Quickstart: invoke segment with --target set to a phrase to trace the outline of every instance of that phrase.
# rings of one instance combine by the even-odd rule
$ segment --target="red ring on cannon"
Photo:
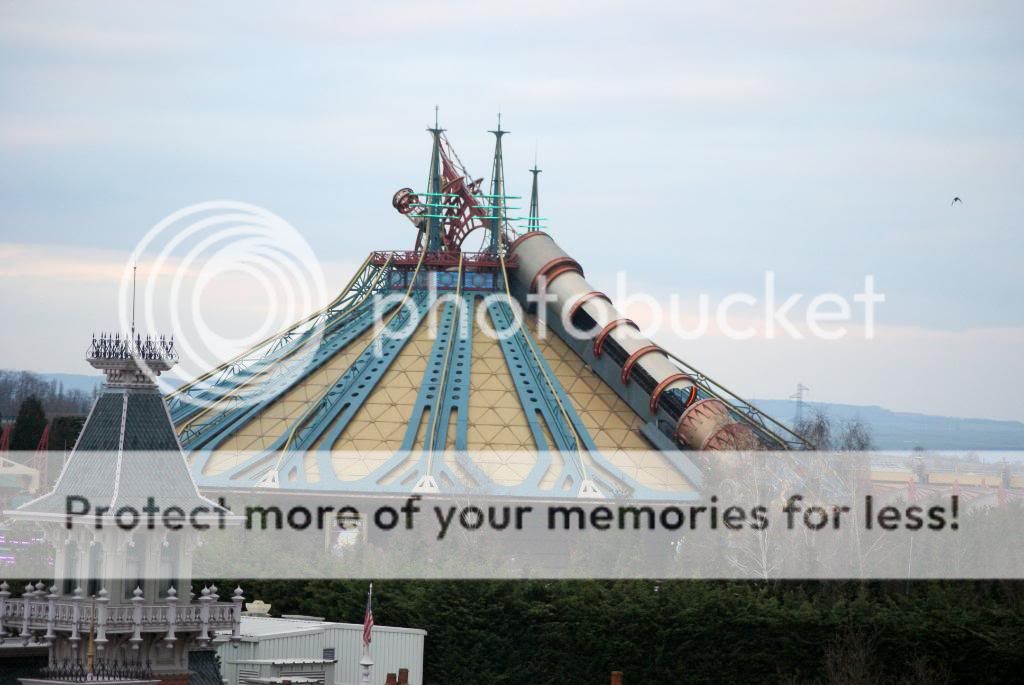
[[[696,397],[697,388],[693,381],[692,377],[683,373],[678,373],[670,376],[661,381],[656,387],[651,395],[649,407],[652,414],[656,413],[659,401],[662,394],[672,383],[682,380],[687,380],[691,382],[690,394],[685,406],[689,407],[693,402]]]
[[[628,384],[633,367],[641,357],[653,352],[659,352],[663,350],[657,345],[652,344],[641,348],[631,354],[623,364],[621,375],[621,381],[624,385]]]
[[[551,260],[539,269],[537,273],[532,280],[529,291],[531,293],[535,293],[539,281],[542,277],[546,279],[549,285],[559,276],[565,273],[574,272],[583,277],[583,268],[573,258],[566,256],[562,256]]]
[[[631,325],[634,329],[639,330],[639,327],[632,320],[625,318],[620,318],[609,323],[595,336],[594,341],[593,352],[595,357],[600,357],[602,353],[603,344],[608,335],[616,328],[625,324]]]
[[[571,321],[580,307],[586,302],[597,297],[604,300],[609,304],[613,304],[611,300],[605,293],[598,291],[591,291],[579,297],[572,306],[569,311],[569,320]]]

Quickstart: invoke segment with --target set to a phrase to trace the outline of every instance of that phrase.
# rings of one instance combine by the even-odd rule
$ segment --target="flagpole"
[[[370,642],[369,635],[366,629],[368,624],[372,635],[372,595],[373,585],[370,583],[368,594],[366,614],[364,617],[364,628],[363,651],[362,657],[360,661],[361,672],[360,685],[370,685],[370,673],[374,663],[370,655],[369,646]]]

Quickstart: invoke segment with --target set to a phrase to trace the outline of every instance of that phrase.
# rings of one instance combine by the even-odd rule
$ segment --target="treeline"
[[[908,685],[961,682],[996,683],[1016,681],[1024,666],[1024,584],[1017,582],[879,582],[571,581],[381,581],[374,583],[374,614],[377,624],[427,629],[424,684],[497,683],[544,685],[604,685],[611,670],[624,670],[626,685],[746,682],[783,683],[904,683]],[[243,584],[248,598],[272,602],[274,614],[291,613],[324,616],[329,620],[360,623],[368,584],[355,581],[250,581]]]
[[[825,451],[833,450],[850,452],[869,451],[876,448],[870,427],[859,418],[842,422],[835,421],[824,410],[815,410],[795,423],[794,430],[812,445],[816,450]]]
[[[374,583],[374,614],[377,624],[426,629],[424,685],[467,683],[550,685],[604,685],[614,669],[624,671],[626,685],[662,685],[758,682],[797,685],[999,683],[1016,681],[1024,670],[1024,583],[989,581],[884,582],[631,580],[435,581],[382,581]],[[367,589],[366,581],[249,580],[241,583],[248,599],[273,603],[273,614],[321,615],[330,621],[361,622]],[[824,414],[813,414],[798,427],[820,449],[856,451],[872,449],[871,432],[859,421],[837,424]]]
[[[40,445],[45,432],[49,426],[47,445],[54,455],[58,455],[74,446],[96,394],[76,389],[66,389],[58,381],[48,381],[31,372],[0,370],[0,431],[9,430],[5,447],[13,452],[34,452]],[[48,467],[43,475],[45,485],[53,479],[61,464],[57,464],[53,467]],[[26,460],[23,454],[14,459],[22,461]]]
[[[64,388],[63,384],[56,380],[48,380],[35,373],[23,371],[0,370],[0,418],[7,420],[15,416],[24,401],[30,397],[34,397],[40,401],[46,414],[51,417],[67,415],[87,415],[95,396],[95,392],[90,393],[79,389]]]
[[[46,413],[40,400],[34,396],[29,396],[20,404],[16,417],[12,422],[8,448],[14,452],[23,452],[36,450],[40,447],[44,433],[49,425],[47,449],[56,454],[70,449],[74,446],[87,418],[81,415],[69,415],[59,416],[51,420],[47,418]],[[24,462],[24,454],[20,458]]]

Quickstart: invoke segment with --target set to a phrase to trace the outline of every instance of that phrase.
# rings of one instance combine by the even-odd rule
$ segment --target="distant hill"
[[[840,423],[858,418],[870,427],[876,446],[880,449],[894,449],[909,450],[917,447],[932,450],[1024,450],[1024,422],[957,418],[905,412],[896,412],[877,406],[865,406],[811,402],[804,402],[805,411],[821,411]],[[756,406],[788,425],[792,423],[797,408],[794,400],[752,400]]]
[[[91,375],[59,373],[40,373],[39,376],[48,381],[56,381],[63,384],[65,390],[79,390],[91,394],[103,383],[104,377],[101,375]]]

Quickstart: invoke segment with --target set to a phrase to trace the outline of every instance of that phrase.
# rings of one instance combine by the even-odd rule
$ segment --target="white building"
[[[359,685],[359,663],[362,653],[362,625],[330,622],[310,617],[289,616],[277,618],[242,613],[241,638],[237,648],[222,643],[218,648],[226,685],[243,685],[278,681],[307,682],[311,679],[324,685]],[[409,669],[409,685],[422,685],[425,630],[374,625],[370,653],[374,663],[370,682],[383,684],[388,673],[396,673],[401,669]]]

